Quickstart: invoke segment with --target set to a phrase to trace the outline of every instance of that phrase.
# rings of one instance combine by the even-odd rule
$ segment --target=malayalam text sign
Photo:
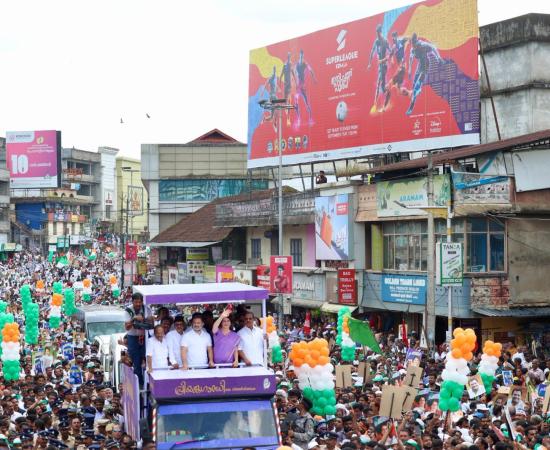
[[[388,275],[382,275],[382,282],[381,295],[384,302],[409,304],[418,305],[424,305],[426,301],[426,285],[427,281],[425,276],[410,276]]]
[[[59,184],[60,162],[59,158],[60,150],[60,133],[54,130],[41,131],[6,132],[6,161],[10,176],[10,187],[15,189],[32,188],[56,188]]]
[[[248,168],[276,166],[280,146],[283,156],[283,164],[295,164],[400,152],[422,151],[428,149],[479,144],[478,24],[476,0],[429,0],[369,17],[322,30],[286,41],[252,50],[249,58]],[[285,109],[279,122],[279,112],[262,108],[260,102],[281,99],[292,109]],[[277,129],[280,122],[282,130],[282,144],[277,143]]]

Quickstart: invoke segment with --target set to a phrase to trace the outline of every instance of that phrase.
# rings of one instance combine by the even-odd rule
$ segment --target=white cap
[[[310,450],[314,448],[319,446],[318,442],[314,439],[312,439],[308,444],[307,446],[308,450]]]

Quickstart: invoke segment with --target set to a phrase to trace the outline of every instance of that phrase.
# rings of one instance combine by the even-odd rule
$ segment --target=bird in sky
[[[120,123],[123,124],[124,122],[122,118],[120,118]]]
[[[150,119],[150,115],[147,113],[146,112],[146,116],[149,120]]]

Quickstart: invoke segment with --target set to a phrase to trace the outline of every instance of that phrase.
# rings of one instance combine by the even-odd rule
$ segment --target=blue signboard
[[[381,296],[384,302],[398,303],[418,305],[425,305],[426,299],[426,289],[427,279],[425,276],[401,275],[393,275],[387,274],[382,276]]]

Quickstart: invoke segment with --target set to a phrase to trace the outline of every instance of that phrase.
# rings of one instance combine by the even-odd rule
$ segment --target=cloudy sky
[[[248,64],[248,50],[412,3],[406,0],[201,0],[197,2],[182,0],[24,0],[16,1],[0,0],[0,57],[0,136],[9,130],[55,129],[63,131],[63,146],[94,150],[103,145],[120,148],[122,154],[139,158],[141,143],[186,142],[216,127],[242,141],[246,141]],[[550,2],[546,0],[499,1],[479,0],[480,25],[531,12],[550,13]]]

